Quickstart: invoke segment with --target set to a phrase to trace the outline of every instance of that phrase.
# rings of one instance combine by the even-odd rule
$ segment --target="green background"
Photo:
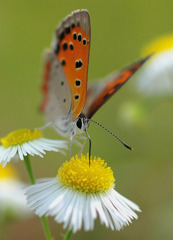
[[[71,1],[39,0],[24,1],[20,0],[0,0],[0,113],[0,136],[3,136],[13,130],[27,127],[32,128],[42,126],[44,122],[43,116],[39,113],[38,108],[41,98],[40,90],[42,71],[42,58],[43,50],[50,45],[55,27],[70,12],[77,9],[87,8],[90,14],[91,22],[91,45],[89,69],[89,82],[103,77],[107,74],[128,64],[134,62],[141,57],[141,49],[151,40],[163,35],[172,33],[173,12],[173,0],[111,0],[87,1],[75,0]],[[136,78],[132,78],[93,118],[112,131],[134,148],[133,152],[128,151],[116,140],[103,130],[91,123],[89,130],[92,140],[92,154],[104,158],[113,169],[116,180],[116,190],[139,205],[143,211],[139,215],[139,220],[119,232],[107,229],[97,221],[93,232],[81,231],[74,235],[71,239],[97,239],[102,240],[123,239],[134,240],[173,239],[173,163],[172,158],[173,154],[172,141],[173,128],[172,124],[173,120],[172,107],[173,98],[156,98],[149,111],[135,120],[131,122],[121,116],[124,104],[132,102],[137,104],[140,110],[150,102],[135,92]],[[28,220],[18,221],[12,224],[7,232],[7,240],[23,239],[27,240],[34,239],[40,240],[44,239],[39,219],[37,217]],[[48,153],[44,159],[37,157],[31,160],[36,177],[54,177],[58,168],[66,158],[56,153]],[[51,227],[56,239],[61,239],[62,226],[57,224],[50,218]],[[16,166],[23,182],[28,180],[23,163],[21,162]],[[60,139],[59,135],[49,128],[46,132],[46,136]],[[77,153],[79,149],[74,146],[73,153]],[[86,144],[85,152],[89,149]]]

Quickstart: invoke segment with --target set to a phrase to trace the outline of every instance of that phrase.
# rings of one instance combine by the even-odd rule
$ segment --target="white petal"
[[[32,156],[34,156],[34,152],[33,154],[32,149],[28,143],[23,143],[22,145],[23,151],[24,151]]]
[[[113,189],[111,189],[102,193],[96,194],[83,193],[69,187],[64,186],[58,181],[58,177],[54,179],[45,179],[41,180],[42,182],[25,188],[27,196],[27,200],[32,209],[40,216],[46,215],[47,216],[53,216],[58,223],[64,223],[63,227],[66,228],[71,229],[74,233],[81,229],[83,225],[85,231],[88,231],[94,229],[94,221],[98,215],[100,219],[101,224],[105,224],[106,227],[110,227],[112,230],[115,229],[120,230],[124,226],[128,225],[133,218],[137,218],[136,214],[133,210],[139,211],[140,210],[138,206],[118,193]]]
[[[5,161],[8,157],[11,151],[11,149],[12,147],[5,148],[3,147],[2,146],[1,151],[0,162],[1,162]]]
[[[16,155],[17,151],[17,147],[16,146],[12,147],[13,148],[9,151],[11,151],[8,156],[8,159],[7,157],[3,164],[3,167],[5,167],[7,163],[11,161],[12,158]]]
[[[19,157],[21,160],[24,160],[24,158],[20,145],[17,146]]]
[[[37,150],[35,144],[31,141],[27,143],[29,144],[26,146],[30,147],[31,150],[34,155],[38,155],[43,158],[43,156],[40,151]]]

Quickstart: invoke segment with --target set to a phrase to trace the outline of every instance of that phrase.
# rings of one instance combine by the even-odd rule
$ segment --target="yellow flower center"
[[[142,56],[144,56],[148,55],[152,53],[158,53],[165,50],[172,49],[173,49],[173,35],[166,35],[168,36],[164,36],[157,39],[153,41],[144,48],[142,52]]]
[[[4,168],[3,169],[1,163],[0,166],[0,179],[6,179],[4,178],[12,179],[16,178],[14,179],[18,178],[18,175],[14,168],[10,167],[12,166],[7,166]]]
[[[42,137],[42,132],[41,130],[33,129],[35,130],[27,129],[22,129],[20,130],[19,130],[12,132],[5,137],[0,139],[1,142],[3,146],[7,148],[8,147],[16,145],[19,145],[26,142],[37,139]]]
[[[101,158],[98,158],[94,157],[94,159],[90,159],[90,167],[89,164],[89,159],[88,155],[86,156],[82,155],[79,158],[76,154],[76,156],[71,158],[70,161],[66,161],[63,165],[63,166],[59,168],[57,177],[58,177],[61,183],[66,186],[83,192],[92,193],[96,193],[104,191],[114,187],[115,178],[114,180],[114,178],[112,169],[109,167],[107,165]]]

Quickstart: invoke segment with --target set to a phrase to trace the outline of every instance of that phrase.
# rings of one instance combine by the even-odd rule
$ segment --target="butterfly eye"
[[[81,118],[79,118],[76,123],[77,126],[80,130],[82,127],[82,122]]]

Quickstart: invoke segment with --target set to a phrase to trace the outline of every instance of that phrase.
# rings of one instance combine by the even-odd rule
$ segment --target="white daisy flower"
[[[5,167],[7,168],[2,168],[1,164],[0,167],[0,210],[1,222],[3,217],[5,222],[9,217],[17,218],[22,217],[22,218],[32,214],[28,207],[26,203],[26,197],[24,194],[24,183],[21,182],[18,178],[18,176],[15,170],[15,169],[10,166]]]
[[[143,51],[143,55],[154,53],[150,60],[147,61],[137,76],[137,90],[145,95],[151,97],[149,96],[172,95],[173,93],[173,35],[168,35],[170,36],[165,36],[158,39],[157,39],[149,44]]]
[[[16,154],[18,154],[20,159],[24,161],[24,157],[28,154],[33,155],[31,156],[38,155],[43,158],[43,154],[46,154],[45,151],[56,151],[54,152],[62,151],[63,148],[66,148],[66,141],[58,140],[53,140],[45,138],[43,138],[42,134],[42,130],[34,129],[33,130],[29,129],[22,129],[10,133],[10,134],[5,137],[0,139],[1,144],[0,149],[0,163],[3,163],[3,167],[14,158]]]
[[[94,158],[89,165],[88,157],[81,155],[81,159],[77,155],[66,162],[59,168],[57,178],[43,179],[39,183],[25,188],[27,197],[27,201],[31,209],[40,217],[44,215],[49,216],[53,216],[58,223],[64,223],[63,227],[72,230],[74,234],[83,227],[85,231],[93,230],[95,219],[99,216],[101,224],[103,224],[108,228],[119,230],[130,223],[131,223],[133,218],[138,219],[137,214],[133,211],[140,211],[139,207],[134,203],[121,195],[114,189],[115,183],[114,185],[115,180],[111,169],[104,161],[99,158]]]

